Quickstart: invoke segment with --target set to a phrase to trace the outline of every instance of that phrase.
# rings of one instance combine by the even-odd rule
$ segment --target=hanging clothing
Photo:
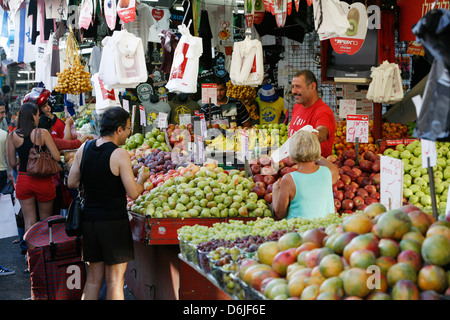
[[[34,46],[32,43],[32,17],[27,14],[29,4],[25,4],[22,8],[17,11],[14,16],[14,37],[15,41],[11,55],[11,59],[16,62],[20,62],[29,63],[35,61],[34,50]]]
[[[232,58],[230,70],[230,78],[233,84],[238,85],[256,86],[261,85],[264,78],[264,71],[263,54],[261,41],[256,39],[252,40],[247,37],[246,39],[240,42],[235,42],[233,48]]]
[[[163,56],[161,65],[160,70],[164,73],[170,73],[171,68],[173,61],[175,51],[179,41],[178,37],[170,30],[162,30],[160,35],[161,41],[161,45],[163,52]]]
[[[202,10],[201,13],[200,24],[198,32],[199,37],[202,38],[203,46],[203,53],[200,59],[200,64],[204,70],[209,70],[212,66],[212,40],[213,36],[210,25],[208,16],[208,12],[206,10]]]
[[[149,37],[149,29],[153,22],[152,21],[150,6],[146,4],[141,2],[136,6],[136,10],[137,14],[134,21],[126,23],[124,23],[124,29],[138,37],[142,39],[142,43],[144,48],[144,52],[146,55],[148,48],[147,44]]]
[[[149,32],[148,42],[160,42],[159,34],[164,30],[170,29],[170,18],[171,14],[169,9],[158,8],[154,7],[150,7],[151,13],[151,24]]]

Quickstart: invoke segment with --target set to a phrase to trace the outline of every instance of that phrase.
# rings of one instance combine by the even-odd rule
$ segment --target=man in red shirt
[[[288,132],[289,137],[294,133],[306,125],[310,125],[319,132],[318,137],[321,144],[321,156],[326,157],[332,154],[332,149],[334,141],[335,131],[335,120],[333,112],[329,106],[319,97],[317,90],[317,81],[315,76],[310,70],[302,70],[295,74],[292,81],[292,93],[295,99],[296,103],[293,108],[291,121]]]

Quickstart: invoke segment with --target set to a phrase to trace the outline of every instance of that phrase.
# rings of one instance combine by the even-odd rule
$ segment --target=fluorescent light
[[[184,7],[180,6],[176,6],[175,8],[174,6],[175,10],[180,11],[184,11]]]
[[[20,73],[27,74],[31,73],[35,73],[35,71],[34,70],[28,71],[24,70],[21,70],[17,72]]]
[[[18,84],[27,84],[36,83],[39,81],[35,80],[19,80],[15,82]]]

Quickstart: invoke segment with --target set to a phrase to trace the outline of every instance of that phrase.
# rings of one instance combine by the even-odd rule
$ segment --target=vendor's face
[[[227,89],[225,85],[223,84],[221,84],[217,86],[217,100],[218,102],[222,102],[226,101],[226,97]]]
[[[307,84],[305,80],[305,77],[303,75],[298,77],[294,77],[292,81],[292,93],[294,97],[297,104],[307,105],[311,99],[315,90],[315,83],[312,83],[308,85]]]
[[[45,114],[48,116],[52,115],[51,114],[51,107],[47,104],[45,104],[45,105],[41,107],[41,109],[44,113]]]

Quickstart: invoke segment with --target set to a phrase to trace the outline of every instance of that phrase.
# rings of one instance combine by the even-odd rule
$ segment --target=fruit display
[[[243,130],[247,131],[249,137],[248,142],[249,150],[255,150],[255,148],[277,148],[284,144],[288,138],[287,125],[283,123],[281,124],[272,124],[256,125],[251,128],[243,128],[239,127],[235,128],[229,128],[225,129],[223,134],[215,137],[211,140],[207,142],[207,150],[213,151],[211,150],[233,151],[237,152],[241,151],[241,131]]]
[[[432,212],[432,206],[431,192],[429,184],[430,179],[427,168],[422,168],[422,150],[420,140],[416,140],[406,145],[400,144],[392,148],[388,148],[384,151],[384,155],[402,160],[404,164],[403,189],[403,194],[407,201],[412,204],[427,212]],[[444,215],[447,202],[448,191],[450,182],[450,167],[447,166],[450,164],[450,142],[436,142],[437,158],[435,167],[433,167],[433,173],[438,213]]]
[[[146,149],[149,151],[144,151],[144,155],[136,160],[136,155],[132,157],[131,161],[133,172],[137,175],[139,169],[143,166],[148,167],[149,171],[151,175],[155,175],[158,173],[162,173],[164,174],[170,171],[175,169],[177,165],[172,162],[172,153],[169,151],[163,151],[159,149]]]
[[[283,158],[278,164],[273,163],[273,160],[268,156],[262,156],[258,159],[254,159],[250,161],[250,168],[253,176],[253,180],[255,183],[255,187],[253,191],[258,194],[259,198],[264,199],[269,203],[273,202],[272,201],[272,192],[273,184],[285,174],[297,170],[298,166],[295,162],[294,164],[287,156],[284,160]]]
[[[356,165],[356,154],[354,150],[347,150],[337,157],[332,155],[327,158],[336,165],[339,171],[339,180],[333,186],[333,193],[336,212],[343,213],[350,213],[358,210],[362,211],[369,205],[380,200],[380,156],[371,151],[367,151],[358,156],[358,165]]]
[[[149,192],[141,195],[133,204],[129,203],[132,212],[156,218],[185,218],[234,217],[260,217],[273,215],[265,201],[258,198],[257,194],[253,192],[254,182],[250,179],[244,178],[244,171],[231,170],[227,173],[222,168],[210,163],[201,167],[191,163],[186,168],[180,167],[176,171],[165,174],[159,174],[156,187],[151,188]]]
[[[127,151],[132,151],[135,149],[145,149],[143,150],[152,149],[159,149],[163,151],[170,151],[171,149],[166,142],[166,137],[165,132],[157,128],[153,128],[150,132],[146,132],[144,136],[142,133],[137,133],[127,138],[124,147]]]
[[[166,131],[169,143],[173,150],[176,151],[186,150],[186,146],[187,142],[193,142],[194,138],[192,132],[192,125],[188,124],[187,126],[183,125],[179,125],[169,124]]]
[[[256,99],[257,93],[256,88],[249,86],[233,85],[231,81],[226,82],[227,92],[228,96],[241,101],[247,109],[250,116],[253,120],[258,120],[259,118],[257,111],[256,105],[254,103],[255,97]]]
[[[90,82],[90,73],[87,71],[81,56],[79,47],[73,32],[70,27],[70,32],[66,42],[65,61],[65,65],[62,71],[56,74],[58,79],[57,85],[53,89],[62,94],[78,94],[91,91],[93,88]]]
[[[351,143],[346,141],[346,120],[336,122],[336,127],[333,148],[333,154],[337,156],[341,155],[344,152],[348,150],[355,150],[355,143]],[[367,151],[371,151],[376,153],[379,151],[379,147],[375,142],[373,136],[373,120],[369,120],[369,134],[368,143],[359,143],[359,155]]]
[[[267,241],[260,245],[254,259],[247,258],[241,261],[237,273],[245,296],[249,290],[257,293],[266,299],[279,300],[438,300],[444,295],[450,295],[450,221],[435,221],[432,216],[411,205],[388,211],[381,204],[377,203],[369,206],[362,212],[344,217],[341,223],[328,226],[325,230],[318,228],[302,232],[292,231],[286,233],[276,241]]]

